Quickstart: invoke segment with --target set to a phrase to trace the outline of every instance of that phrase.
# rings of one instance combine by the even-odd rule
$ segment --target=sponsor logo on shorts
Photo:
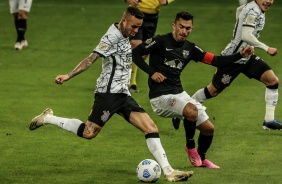
[[[233,78],[229,75],[223,74],[223,78],[221,80],[222,83],[225,84],[229,84],[230,83],[230,79]]]

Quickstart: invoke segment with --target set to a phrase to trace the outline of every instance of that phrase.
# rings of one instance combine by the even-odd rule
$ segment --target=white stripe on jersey
[[[124,93],[130,95],[128,87],[130,80],[132,60],[132,52],[130,43],[129,38],[125,38],[113,23],[109,28],[105,35],[101,38],[100,42],[94,51],[104,56],[102,63],[102,71],[99,78],[97,79],[96,84],[95,93]]]
[[[262,29],[263,29],[265,22],[265,15],[255,1],[253,1],[244,6],[244,7],[240,13],[238,18],[237,18],[235,26],[233,32],[233,37],[231,41],[225,48],[222,52],[221,54],[224,55],[230,55],[239,51],[239,50],[242,46],[245,47],[248,45],[246,42],[242,42],[242,27],[245,26],[249,26],[254,28],[254,30],[252,34],[257,38],[259,38],[259,34]]]

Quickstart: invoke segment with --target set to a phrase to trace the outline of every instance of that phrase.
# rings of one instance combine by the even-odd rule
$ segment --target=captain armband
[[[213,60],[215,56],[213,56],[215,55],[209,52],[206,52],[204,57],[202,61],[202,62],[207,64],[212,65]]]

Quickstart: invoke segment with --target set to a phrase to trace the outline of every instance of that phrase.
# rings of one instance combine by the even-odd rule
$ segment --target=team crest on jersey
[[[186,60],[187,59],[189,55],[189,51],[187,50],[183,50],[183,56]]]
[[[255,22],[255,18],[251,16],[248,16],[246,20],[247,22],[253,24]]]
[[[98,47],[100,50],[107,50],[107,44],[103,43],[100,43]]]
[[[225,84],[229,84],[232,77],[229,75],[227,75],[223,74],[223,78],[221,80],[222,83]]]
[[[101,116],[101,120],[104,122],[106,122],[108,119],[110,115],[109,111],[103,111],[103,115]]]

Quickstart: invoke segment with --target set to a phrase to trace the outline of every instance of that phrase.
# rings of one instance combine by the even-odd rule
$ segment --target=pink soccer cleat
[[[202,163],[201,167],[212,168],[220,168],[220,167],[214,164],[210,161],[207,159],[206,159],[202,161]]]
[[[188,154],[188,158],[189,158],[191,164],[197,167],[203,166],[202,165],[202,161],[198,153],[196,148],[190,149],[188,149],[185,145],[185,149]]]

